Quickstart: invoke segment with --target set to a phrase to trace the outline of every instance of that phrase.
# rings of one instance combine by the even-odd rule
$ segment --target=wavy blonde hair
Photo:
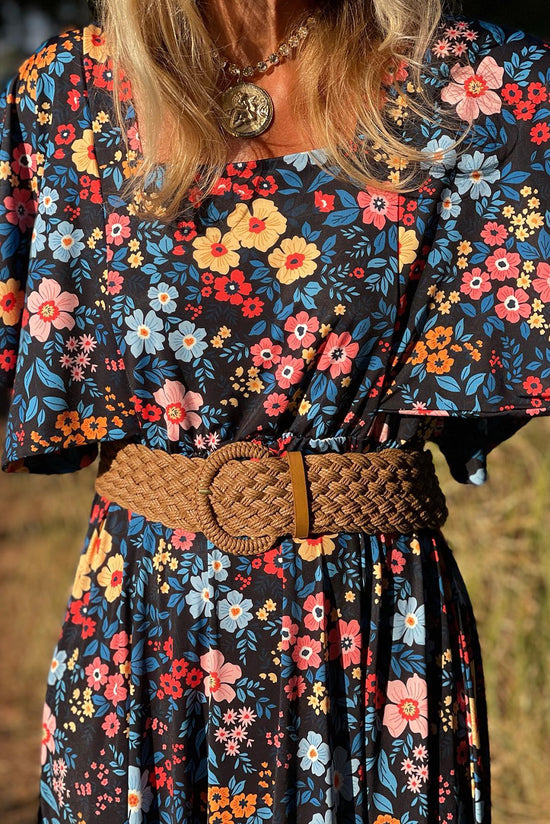
[[[327,158],[323,164],[339,177],[350,176],[364,186],[410,190],[426,153],[403,139],[399,112],[431,120],[434,105],[421,78],[425,57],[442,16],[441,0],[332,0],[320,8],[319,20],[294,54],[301,96],[293,101],[296,117],[306,125],[313,146],[323,146]],[[97,20],[104,34],[114,77],[113,100],[116,120],[127,147],[128,106],[138,100],[138,126],[143,138],[141,159],[133,176],[126,181],[124,195],[135,198],[137,214],[170,222],[180,217],[191,188],[196,186],[201,198],[207,196],[227,163],[227,143],[221,123],[222,114],[217,98],[222,74],[213,57],[217,50],[196,0],[98,0]],[[161,128],[173,135],[169,162],[159,162]],[[353,140],[345,130],[352,111],[358,126]],[[133,100],[125,101],[121,92],[123,79],[130,82]],[[381,160],[384,156],[399,158],[392,171]],[[398,69],[406,64],[408,75],[404,89]]]

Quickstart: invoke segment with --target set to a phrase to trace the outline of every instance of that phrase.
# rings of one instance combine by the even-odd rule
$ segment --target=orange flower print
[[[455,360],[449,356],[447,349],[440,349],[428,355],[426,367],[427,372],[439,374],[443,374],[449,372]]]
[[[430,329],[426,334],[426,342],[429,349],[441,349],[446,348],[450,344],[452,337],[452,327],[437,326],[435,329]]]

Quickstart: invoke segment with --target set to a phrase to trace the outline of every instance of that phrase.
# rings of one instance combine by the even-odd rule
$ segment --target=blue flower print
[[[425,153],[437,153],[437,159],[435,163],[424,161],[421,165],[423,169],[428,169],[431,177],[438,179],[444,177],[448,170],[454,168],[457,158],[457,153],[455,149],[450,149],[454,141],[449,135],[444,135],[438,139],[430,140],[424,149],[421,150]]]
[[[228,592],[227,597],[218,603],[217,612],[220,622],[220,627],[231,632],[244,627],[252,620],[252,614],[249,609],[254,605],[251,599],[244,599],[243,594],[236,591]]]
[[[36,257],[36,255],[44,250],[46,242],[46,238],[45,234],[46,226],[45,222],[41,214],[37,214],[34,223],[32,235],[31,239],[30,256],[32,258]]]
[[[125,340],[130,346],[132,354],[136,357],[142,354],[144,348],[146,353],[151,354],[163,348],[165,338],[161,331],[163,328],[162,320],[152,310],[148,312],[145,318],[142,309],[136,309],[134,313],[124,320],[131,329],[126,333]]]
[[[52,250],[54,258],[63,262],[67,262],[72,258],[77,258],[84,248],[84,244],[80,242],[84,236],[84,232],[80,229],[76,229],[71,223],[64,221],[58,225],[57,230],[51,232],[48,239],[49,247]]]
[[[203,613],[208,617],[211,615],[213,608],[212,598],[214,594],[214,588],[209,582],[208,572],[206,571],[199,575],[191,577],[190,584],[192,588],[185,597],[185,601],[189,605],[191,614],[195,619]]]
[[[176,287],[161,281],[158,285],[150,287],[147,294],[150,299],[150,304],[153,310],[157,311],[172,312],[176,311],[178,294]]]
[[[59,197],[59,192],[51,187],[45,186],[40,192],[38,202],[38,212],[49,215],[56,214]]]
[[[462,198],[457,192],[453,192],[449,189],[444,189],[441,194],[441,198],[438,204],[438,211],[443,219],[446,220],[452,217],[456,217],[460,214]]]
[[[469,192],[472,199],[476,200],[482,197],[488,197],[491,193],[491,184],[500,179],[501,174],[498,159],[495,154],[487,156],[476,150],[473,155],[464,155],[459,162],[456,178],[456,185],[460,195]]]
[[[207,343],[203,341],[207,333],[205,329],[196,327],[194,323],[186,320],[181,322],[178,327],[178,331],[171,332],[168,337],[170,346],[174,351],[177,358],[182,361],[187,362],[191,361],[195,357],[199,357],[207,347]]]
[[[48,675],[48,684],[52,685],[61,680],[66,668],[67,653],[63,650],[59,651],[56,645],[52,658]]]
[[[149,773],[146,769],[142,775],[139,768],[134,766],[129,766],[128,773],[128,824],[140,824],[143,820],[143,812],[147,812],[151,806],[152,798],[152,790],[150,786],[147,786]]]
[[[288,154],[283,157],[283,161],[288,164],[294,166],[298,171],[302,171],[311,161],[319,160],[321,163],[325,162],[327,158],[327,154],[325,149],[315,149],[310,152],[306,151]]]
[[[423,644],[425,640],[425,610],[424,605],[418,606],[417,598],[411,597],[407,599],[400,599],[398,602],[398,613],[394,616],[393,637],[394,641],[402,638],[405,644],[409,645],[416,644]]]
[[[227,569],[231,566],[227,553],[224,553],[215,548],[208,555],[208,559],[209,571],[218,581],[222,581],[226,579],[228,575]]]
[[[316,775],[321,775],[325,772],[326,766],[330,756],[329,746],[323,740],[321,734],[314,731],[309,731],[307,736],[301,739],[298,748],[298,756],[301,760],[301,768],[305,770],[310,770]]]

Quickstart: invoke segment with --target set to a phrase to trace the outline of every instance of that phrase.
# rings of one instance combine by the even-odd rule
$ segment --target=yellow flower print
[[[446,348],[450,344],[452,337],[452,327],[437,326],[426,333],[426,343],[430,350]]]
[[[228,232],[222,237],[220,229],[216,227],[208,227],[205,236],[197,236],[193,241],[194,251],[192,255],[201,269],[208,269],[221,274],[227,274],[230,268],[236,267],[239,262],[239,256],[235,251],[240,246],[237,238],[232,232]]]
[[[84,593],[90,591],[91,581],[89,575],[91,570],[86,553],[80,556],[80,557],[72,588],[72,597],[75,599],[81,599]]]
[[[87,55],[94,61],[101,63],[105,62],[107,58],[107,53],[104,36],[101,29],[94,25],[88,25],[83,28],[83,52]]]
[[[324,534],[316,538],[294,539],[299,544],[298,553],[303,560],[307,561],[312,561],[321,555],[331,555],[335,548],[335,542],[331,539],[335,536]]]
[[[419,243],[419,239],[416,235],[414,230],[408,230],[403,227],[399,227],[398,253],[399,269],[399,273],[405,265],[411,264],[416,260]]]
[[[19,321],[24,300],[24,293],[20,288],[20,282],[13,278],[9,278],[5,281],[0,283],[0,320],[4,322],[7,326],[15,326]]]
[[[248,248],[254,248],[260,251],[265,251],[274,245],[287,228],[287,219],[279,211],[273,201],[259,198],[252,202],[252,213],[245,203],[239,203],[231,214],[227,217],[227,222],[234,235],[240,242],[241,246]]]
[[[122,589],[123,575],[123,557],[119,552],[108,560],[107,565],[102,568],[97,577],[98,584],[105,588],[105,596],[108,602],[112,602],[119,597]]]
[[[106,556],[111,553],[112,543],[112,537],[102,525],[98,531],[95,527],[90,538],[86,554],[89,565],[92,570],[96,571],[104,564]]]
[[[295,236],[291,238],[285,238],[281,243],[280,247],[274,250],[268,257],[269,264],[278,269],[276,276],[282,283],[289,284],[302,277],[310,276],[317,267],[314,259],[320,256],[320,251],[314,243],[308,243],[303,237]]]
[[[427,372],[439,374],[443,374],[449,372],[455,360],[449,356],[447,349],[440,349],[428,355],[426,366]]]
[[[95,177],[99,177],[99,171],[95,152],[93,130],[85,129],[82,138],[77,139],[71,144],[72,156],[72,160],[78,171],[91,175]]]

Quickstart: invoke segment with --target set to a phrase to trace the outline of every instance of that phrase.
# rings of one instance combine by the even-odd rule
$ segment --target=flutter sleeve
[[[97,457],[99,441],[132,437],[138,430],[124,366],[102,299],[101,284],[105,282],[106,262],[103,203],[93,140],[93,130],[87,98],[86,75],[82,52],[82,30],[75,30],[46,41],[21,67],[0,95],[0,383],[8,390],[9,402],[1,464],[4,472],[66,473],[85,467]]]
[[[451,139],[440,131],[426,149],[441,149],[441,157],[429,169],[423,192],[437,192],[433,226],[414,296],[409,307],[408,323],[395,354],[393,375],[380,407],[406,415],[431,415],[439,417],[433,438],[443,450],[454,476],[461,482],[483,483],[486,453],[534,418],[550,414],[550,47],[534,37],[479,21],[451,20],[431,54],[439,54],[438,82],[441,111],[449,111],[471,130],[462,144],[453,148]]]

